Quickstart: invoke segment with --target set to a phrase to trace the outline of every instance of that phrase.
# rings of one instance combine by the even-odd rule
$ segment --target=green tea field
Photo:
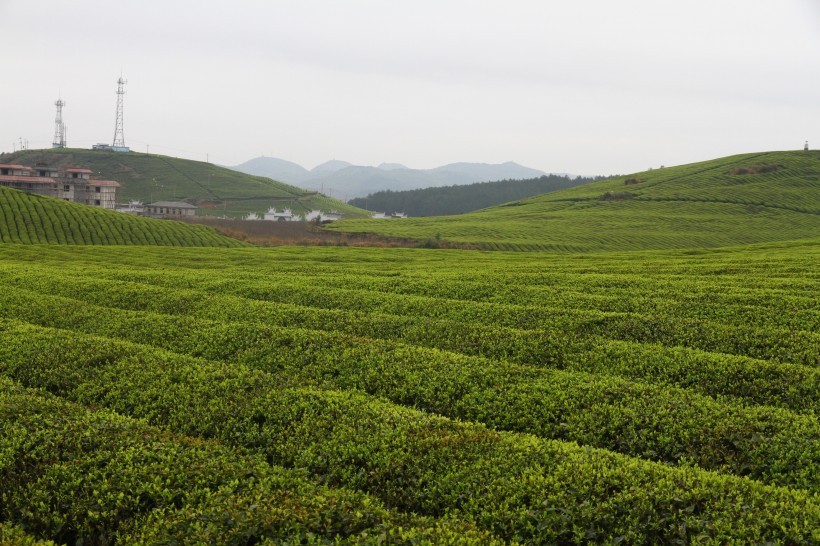
[[[721,248],[594,253],[495,252],[369,248],[192,248],[2,244],[0,250],[0,543],[30,544],[42,539],[68,544],[575,544],[816,544],[820,538],[820,238]],[[794,199],[794,209],[814,206]]]

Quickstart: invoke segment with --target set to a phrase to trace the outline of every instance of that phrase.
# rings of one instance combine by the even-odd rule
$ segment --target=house
[[[177,218],[192,217],[196,215],[197,207],[186,202],[178,201],[158,201],[144,206],[143,216],[157,218]]]
[[[342,219],[342,215],[335,211],[327,212],[316,210],[310,210],[305,216],[305,221],[312,222],[325,222],[334,221]]]
[[[120,186],[119,182],[104,180],[89,180],[87,186],[87,204],[93,206],[113,210],[116,208],[116,194],[117,190]]]
[[[404,218],[407,218],[407,213],[397,212],[384,213],[380,212],[375,212],[371,214],[371,218],[378,219]]]
[[[140,215],[144,212],[144,206],[142,202],[137,200],[132,200],[125,204],[120,204],[116,206],[115,210],[125,213],[129,214]]]
[[[274,208],[270,208],[264,215],[264,220],[273,221],[297,221],[301,219],[294,215],[291,209],[284,209],[283,211],[279,211]]]
[[[69,168],[62,171],[56,167],[39,165],[33,168],[21,165],[7,164],[0,164],[0,185],[19,190],[101,208],[112,209],[116,208],[116,195],[120,184],[115,181],[100,180],[92,179],[93,172],[87,169]]]

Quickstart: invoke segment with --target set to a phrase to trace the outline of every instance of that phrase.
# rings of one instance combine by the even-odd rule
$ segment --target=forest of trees
[[[509,180],[437,187],[405,191],[380,191],[367,196],[350,200],[349,204],[372,211],[387,212],[403,212],[412,217],[449,215],[460,214],[540,194],[576,186],[606,178],[602,176],[571,178],[565,175],[544,175],[538,178],[519,180]]]

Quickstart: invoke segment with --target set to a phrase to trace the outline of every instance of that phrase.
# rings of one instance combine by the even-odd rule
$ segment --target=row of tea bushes
[[[359,493],[315,485],[299,473],[269,466],[261,458],[210,442],[174,435],[107,411],[91,411],[46,394],[28,390],[0,377],[0,479],[4,486],[0,496],[0,518],[17,523],[0,525],[0,544],[37,544],[36,536],[68,544],[282,544],[326,543],[335,541],[355,544],[488,543],[500,542],[461,523],[399,514],[383,508],[378,501]]]
[[[496,432],[479,425],[433,416],[355,393],[283,387],[274,376],[239,365],[228,365],[193,359],[147,347],[7,322],[3,334],[3,372],[27,385],[40,387],[83,404],[102,406],[167,427],[179,433],[217,440],[261,454],[272,464],[301,468],[329,484],[361,490],[400,510],[428,515],[462,517],[505,540],[537,543],[558,542],[642,543],[708,541],[719,543],[728,541],[809,543],[820,539],[820,507],[816,495],[691,468],[674,468],[567,442],[547,441],[526,435]],[[48,351],[57,342],[61,349]]]

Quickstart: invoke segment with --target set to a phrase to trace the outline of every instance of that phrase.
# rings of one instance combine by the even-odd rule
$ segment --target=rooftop
[[[0,175],[0,182],[25,182],[31,184],[54,184],[55,180],[51,178],[42,177],[26,176]]]
[[[150,203],[144,206],[151,207],[179,208],[189,208],[194,209],[198,207],[185,202],[171,201],[157,201],[159,202]]]

